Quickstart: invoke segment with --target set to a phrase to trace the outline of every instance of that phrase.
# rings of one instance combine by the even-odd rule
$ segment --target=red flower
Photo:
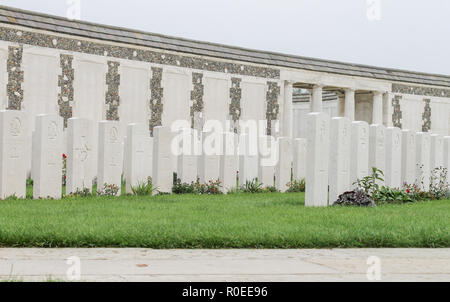
[[[410,192],[409,188],[406,192],[409,194]]]
[[[66,154],[63,154],[63,159],[67,159],[67,158]]]

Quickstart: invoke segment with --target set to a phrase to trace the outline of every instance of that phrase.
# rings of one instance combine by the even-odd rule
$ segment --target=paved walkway
[[[16,281],[68,281],[68,276],[77,276],[77,272],[81,272],[81,281],[141,281],[158,282],[162,281],[197,282],[209,281],[240,282],[250,281],[259,282],[310,281],[368,281],[367,271],[373,272],[369,275],[377,278],[377,272],[381,272],[381,281],[450,281],[450,249],[355,249],[345,250],[341,249],[331,250],[160,250],[138,249],[0,249],[0,280]],[[69,257],[74,257],[70,263],[66,262]],[[371,265],[366,264],[371,256]]]

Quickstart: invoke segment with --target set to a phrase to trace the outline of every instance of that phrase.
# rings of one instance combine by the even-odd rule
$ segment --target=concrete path
[[[380,279],[384,281],[450,281],[450,249],[355,249],[345,250],[341,249],[331,250],[160,250],[138,249],[0,249],[0,281],[67,281],[73,278],[83,281],[99,281],[188,282],[218,281],[229,282],[278,282],[369,281],[368,270],[370,279]]]

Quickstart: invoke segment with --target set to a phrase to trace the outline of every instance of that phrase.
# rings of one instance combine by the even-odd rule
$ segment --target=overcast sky
[[[142,30],[157,33],[255,49],[272,51],[296,55],[371,65],[450,75],[450,0],[269,0],[81,0],[81,20]],[[67,17],[68,6],[67,0],[0,0],[0,4]],[[377,1],[381,7],[378,11]]]

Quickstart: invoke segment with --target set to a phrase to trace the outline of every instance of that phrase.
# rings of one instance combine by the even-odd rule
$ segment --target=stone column
[[[350,88],[346,89],[345,90],[345,112],[344,116],[352,121],[352,122],[355,121],[355,90]]]
[[[373,91],[373,119],[372,124],[379,125],[383,125],[383,93],[379,91],[375,91],[374,93]]]
[[[329,181],[330,189],[330,205],[337,201],[339,196],[350,189],[350,163],[351,141],[351,121],[346,118],[333,118],[331,121],[330,165]]]
[[[104,192],[104,185],[115,185],[118,189],[118,197],[121,194],[123,165],[123,149],[121,127],[120,122],[116,121],[101,121],[99,124],[98,163],[98,179],[97,192]]]
[[[293,137],[293,85],[294,83],[290,81],[285,81],[284,86],[284,107],[283,120],[284,118],[283,125],[283,136],[291,138]]]
[[[324,85],[314,85],[312,91],[312,95],[310,109],[311,112],[323,112],[323,89]]]
[[[330,133],[330,120],[329,116],[323,113],[310,113],[307,117],[307,153],[306,194],[305,205],[308,207],[324,207],[328,206],[329,166]]]
[[[63,144],[64,140],[63,135],[63,120],[60,116],[54,115],[38,115],[36,118],[35,132],[33,134],[33,147],[32,166],[34,186],[33,187],[33,199],[46,198],[60,199],[62,196],[62,164]]]
[[[392,95],[388,92],[387,92],[383,94],[383,124],[387,127],[393,127],[393,122],[392,118],[393,112],[392,99]]]

